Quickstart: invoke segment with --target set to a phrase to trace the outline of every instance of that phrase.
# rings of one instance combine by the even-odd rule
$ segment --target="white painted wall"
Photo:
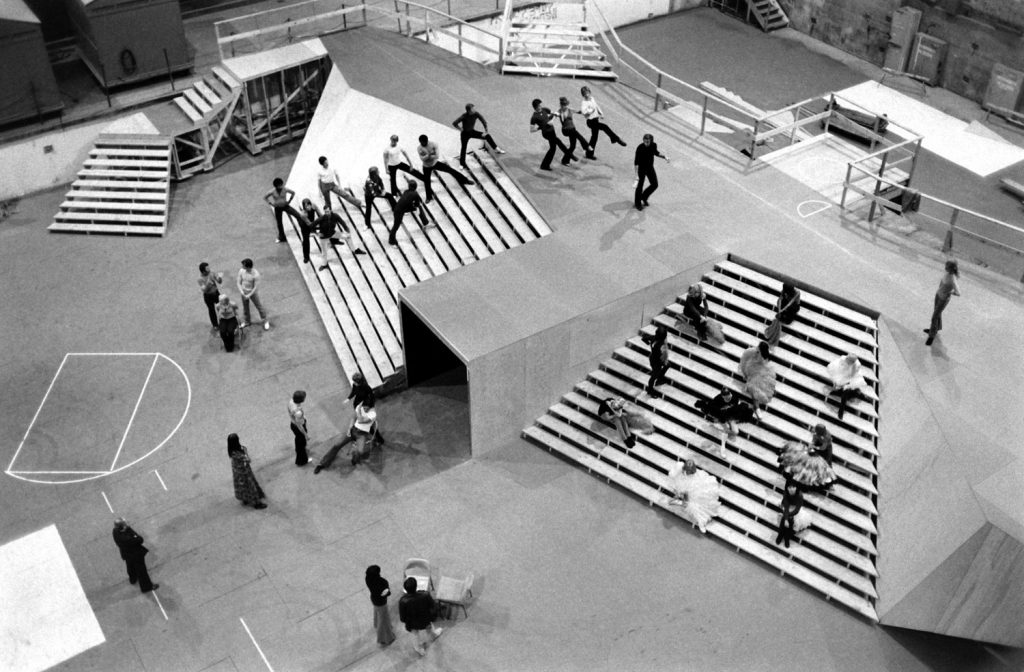
[[[0,153],[5,169],[0,172],[0,200],[8,200],[68,183],[74,180],[96,139],[104,129],[113,121],[108,118],[101,121],[43,134],[33,138],[0,146]],[[52,152],[43,151],[48,146],[52,147]]]

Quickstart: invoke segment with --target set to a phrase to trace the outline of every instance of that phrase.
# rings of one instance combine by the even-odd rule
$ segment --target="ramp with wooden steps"
[[[657,398],[646,394],[649,346],[638,336],[632,337],[523,433],[525,438],[572,461],[665,511],[686,519],[685,510],[668,504],[674,495],[667,473],[680,460],[691,459],[721,482],[721,513],[707,525],[707,533],[875,622],[877,567],[878,350],[875,319],[804,288],[801,312],[793,325],[785,327],[780,343],[773,351],[773,363],[778,375],[777,393],[758,423],[740,424],[738,438],[726,440],[724,455],[719,452],[723,436],[697,409],[696,400],[716,395],[724,383],[741,392],[743,383],[737,371],[741,351],[759,342],[782,286],[780,280],[733,261],[722,261],[703,278],[712,317],[723,324],[727,340],[721,349],[700,343],[682,315],[683,295],[640,332],[652,336],[657,325],[667,328],[670,370]],[[833,435],[834,466],[841,480],[826,494],[806,494],[805,503],[814,520],[789,549],[774,545],[784,479],[777,465],[778,450],[788,440],[809,441],[809,425],[823,422]],[[870,402],[852,402],[842,421],[837,419],[836,397],[827,398],[828,380],[826,365],[840,355],[856,351],[868,372]],[[634,449],[627,451],[614,430],[596,415],[602,398],[623,397],[652,417],[655,433],[638,437]]]
[[[78,174],[48,229],[53,232],[114,234],[119,235],[163,235],[167,224],[171,170],[171,139],[157,135],[124,135],[104,134],[99,137]]]
[[[543,11],[524,10],[507,18],[505,49],[502,62],[502,73],[609,79],[617,79],[594,34],[588,30],[586,18],[586,4],[581,2],[557,2],[542,7]]]
[[[788,17],[776,0],[747,0],[750,12],[761,27],[763,31],[768,32],[787,27],[789,23]]]
[[[173,145],[173,166],[175,179],[184,179],[198,172],[212,169],[222,143],[229,128],[231,119],[242,93],[242,84],[222,66],[214,66],[210,72],[173,100],[173,104],[183,117],[187,130],[175,135]]]
[[[484,151],[468,152],[465,172],[477,182],[464,188],[448,175],[433,175],[434,200],[426,206],[431,224],[422,230],[408,214],[397,234],[398,246],[388,245],[388,231],[394,219],[383,198],[375,201],[369,229],[364,226],[363,214],[347,203],[334,206],[348,224],[355,244],[367,252],[358,256],[340,244],[328,256],[328,269],[317,270],[319,241],[315,236],[311,241],[311,264],[302,264],[301,234],[295,221],[287,239],[347,376],[360,371],[374,389],[396,385],[403,375],[404,363],[397,297],[400,289],[548,235],[552,230],[491,155]]]

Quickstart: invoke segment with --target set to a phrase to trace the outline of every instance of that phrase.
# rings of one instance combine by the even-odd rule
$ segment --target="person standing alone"
[[[308,463],[309,459],[307,451],[309,436],[306,417],[302,405],[306,398],[306,391],[298,390],[293,393],[292,398],[288,405],[290,421],[290,428],[294,436],[295,454],[295,466],[303,466]]]
[[[389,646],[395,639],[387,604],[388,598],[391,594],[388,581],[381,576],[381,568],[377,565],[372,565],[366,568],[365,577],[366,586],[370,592],[371,603],[374,608],[374,626],[378,644],[382,646]]]
[[[654,166],[654,158],[659,157],[668,162],[668,158],[661,154],[651,134],[644,134],[642,143],[636,147],[634,163],[636,174],[636,183],[634,197],[634,204],[636,209],[641,211],[649,205],[648,199],[659,186],[656,172]],[[645,180],[650,184],[644,189]]]
[[[123,518],[116,518],[112,534],[115,543],[118,547],[120,554],[126,565],[129,581],[133,585],[137,583],[143,593],[149,592],[159,588],[159,584],[152,583],[144,559],[149,550],[143,545],[144,541],[143,537],[134,531]]]
[[[297,219],[299,219],[303,216],[290,204],[295,195],[294,191],[286,187],[282,178],[275,178],[273,181],[273,188],[265,194],[264,199],[270,206],[273,209],[278,233],[277,242],[282,243],[286,242],[283,225],[283,216],[286,212]]]
[[[942,328],[942,314],[953,295],[959,296],[961,295],[957,279],[959,275],[958,262],[954,260],[948,260],[945,264],[945,274],[940,281],[939,287],[934,297],[933,312],[929,329],[923,330],[928,336],[925,344],[931,346],[935,337]]]
[[[261,278],[259,271],[255,269],[252,259],[247,258],[242,260],[240,269],[237,278],[237,285],[242,301],[244,322],[239,326],[243,328],[251,323],[250,300],[257,309],[263,322],[264,330],[270,330],[270,322],[259,296],[259,286]]]
[[[200,277],[197,280],[203,294],[204,302],[208,310],[208,316],[214,332],[218,331],[219,325],[216,308],[219,298],[220,290],[220,286],[223,280],[223,275],[219,273],[214,273],[210,271],[208,263],[204,262],[199,264]]]

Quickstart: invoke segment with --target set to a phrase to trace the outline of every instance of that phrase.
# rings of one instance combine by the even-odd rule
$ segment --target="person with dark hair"
[[[387,604],[387,600],[391,593],[388,581],[381,576],[381,568],[377,565],[372,565],[366,568],[365,577],[365,582],[370,594],[370,599],[373,606],[373,620],[378,644],[382,646],[389,646],[395,639]]]
[[[706,296],[699,282],[688,288],[683,308],[683,313],[697,333],[698,339],[702,341],[706,340],[708,336],[708,302]]]
[[[264,199],[273,210],[274,212],[278,234],[277,242],[282,243],[286,242],[283,225],[283,216],[286,212],[297,219],[299,219],[303,216],[290,204],[295,195],[294,191],[286,187],[282,178],[275,178],[273,181],[273,188],[265,194]]]
[[[780,504],[781,512],[778,534],[774,543],[778,545],[784,542],[786,548],[789,548],[791,540],[796,538],[796,518],[803,508],[803,495],[795,482],[787,479]]]
[[[389,232],[388,244],[397,245],[396,235],[406,214],[411,214],[413,218],[421,228],[425,227],[428,220],[425,208],[417,190],[417,184],[414,180],[410,180],[407,189],[398,200],[393,210],[394,218],[393,224]]]
[[[552,124],[553,115],[549,108],[543,107],[541,99],[534,99],[532,103],[533,113],[530,120],[530,132],[541,132],[542,136],[548,143],[548,149],[542,160],[540,168],[544,170],[551,170],[551,162],[555,154],[556,148],[561,149],[563,153],[562,165],[569,165],[571,160],[578,160],[558,138]]]
[[[593,160],[596,158],[586,140],[580,135],[575,126],[573,119],[573,113],[569,105],[569,101],[567,97],[560,97],[559,102],[560,106],[558,112],[558,116],[561,123],[561,129],[563,136],[569,138],[569,154],[573,153],[578,142],[584,150],[586,158]]]
[[[346,435],[326,452],[314,470],[314,474],[318,474],[324,469],[329,468],[341,450],[350,443],[355,443],[350,459],[350,463],[354,466],[367,457],[374,443],[377,418],[375,406],[375,400],[372,395],[355,407],[353,420]]]
[[[398,146],[399,136],[394,134],[390,138],[390,144],[384,149],[383,158],[384,165],[389,174],[391,194],[396,198],[400,197],[396,179],[398,171],[407,173],[418,179],[423,179],[423,174],[411,167],[411,161],[404,149]]]
[[[302,243],[303,263],[310,263],[310,238],[315,226],[315,222],[322,216],[322,211],[308,198],[304,198],[301,204],[302,211],[304,218],[299,220],[300,231],[302,236]]]
[[[440,636],[443,632],[443,628],[437,628],[433,623],[435,604],[433,597],[426,591],[418,591],[417,586],[417,581],[415,577],[407,577],[403,583],[404,594],[399,601],[399,617],[408,632],[414,633],[417,639],[415,650],[422,656],[426,654],[426,645]]]
[[[361,372],[355,372],[353,375],[350,388],[350,392],[346,399],[352,401],[353,409],[358,407],[368,400],[372,400],[375,405],[375,395],[372,389]],[[379,423],[376,424],[374,440],[377,444],[381,445],[385,444],[385,440],[380,430]]]
[[[603,112],[587,85],[581,88],[582,101],[580,106],[579,113],[584,115],[588,127],[591,131],[591,135],[588,144],[593,159],[599,134],[602,130],[607,134],[611,142],[623,146],[627,146],[626,142],[621,139],[612,129],[602,122]]]
[[[417,150],[422,166],[423,179],[425,183],[426,200],[427,204],[433,200],[433,193],[431,183],[432,174],[436,171],[450,174],[463,186],[475,184],[473,180],[452,168],[440,157],[437,143],[429,140],[428,135],[419,135]]]
[[[833,457],[831,436],[823,424],[817,424],[813,430],[812,446],[796,441],[786,441],[778,458],[778,462],[784,474],[804,488],[819,490],[824,490],[832,486],[839,479],[831,465]]]
[[[216,309],[220,293],[220,287],[223,281],[223,274],[211,272],[207,262],[201,262],[199,266],[200,277],[198,279],[198,283],[201,289],[204,302],[208,310],[208,316],[212,326],[212,330],[216,332],[219,328],[219,324]]]
[[[627,449],[631,449],[635,445],[636,439],[629,427],[626,416],[624,399],[611,397],[601,401],[598,407],[598,416],[607,423],[617,430]]]
[[[295,462],[296,466],[304,466],[309,460],[307,449],[309,435],[306,416],[302,405],[306,398],[306,392],[302,390],[296,390],[288,404],[288,409],[290,420],[290,428],[294,436],[295,453],[296,457]]]
[[[114,541],[118,548],[121,556],[125,563],[130,584],[139,584],[141,592],[145,593],[159,588],[159,584],[152,583],[145,562],[145,557],[149,551],[144,545],[144,538],[132,529],[123,518],[116,518],[112,533]]]
[[[641,144],[636,147],[634,163],[636,179],[634,197],[635,208],[640,211],[649,206],[649,198],[659,186],[657,175],[654,166],[654,158],[659,157],[669,163],[669,159],[665,155],[661,154],[651,134],[645,134]],[[649,185],[644,188],[645,180]]]
[[[642,336],[642,340],[650,344],[649,362],[651,374],[645,390],[649,395],[654,396],[658,394],[655,387],[665,382],[665,375],[669,369],[668,358],[668,349],[666,344],[667,336],[666,327],[658,325],[653,336]]]
[[[959,274],[958,261],[949,259],[945,264],[945,273],[941,280],[937,291],[935,295],[930,327],[924,331],[928,336],[925,344],[931,346],[935,337],[942,328],[942,314],[953,295],[960,296],[961,292],[957,280]]]
[[[340,179],[336,170],[329,167],[328,159],[324,156],[320,156],[318,160],[321,167],[318,173],[318,181],[320,192],[324,202],[325,206],[330,206],[331,202],[330,197],[331,193],[336,194],[341,200],[346,201],[355,207],[361,212],[363,204],[348,187],[341,187]]]
[[[216,310],[218,318],[218,324],[220,335],[224,344],[225,351],[230,352],[234,350],[236,332],[239,326],[237,317],[238,307],[226,294],[220,294],[216,306]]]
[[[696,408],[710,418],[714,424],[720,425],[722,430],[727,432],[728,438],[734,439],[738,434],[737,422],[751,422],[755,418],[752,407],[744,400],[740,399],[727,387],[723,386],[719,394],[710,399],[698,399],[695,403]],[[723,435],[720,447],[720,455],[725,455],[725,438]]]
[[[255,269],[252,259],[247,258],[242,260],[240,269],[237,276],[237,285],[242,299],[244,322],[239,326],[243,328],[251,322],[250,301],[257,309],[263,322],[264,331],[270,329],[270,322],[259,296],[259,286],[261,278],[259,271]]]
[[[826,395],[826,399],[831,393],[839,393],[840,399],[838,418],[842,421],[848,404],[851,399],[857,399],[868,400],[863,390],[868,385],[862,373],[859,359],[855,354],[851,353],[834,360],[826,367],[831,383],[831,388]]]
[[[240,444],[238,434],[232,433],[227,436],[227,447],[228,455],[231,461],[235,498],[247,506],[251,506],[256,509],[264,509],[267,505],[261,501],[266,496],[257,481],[251,467],[250,459],[246,447]]]
[[[481,114],[475,110],[474,104],[468,102],[465,106],[465,113],[453,121],[452,125],[460,130],[461,145],[459,162],[465,168],[465,158],[468,142],[473,138],[481,139],[485,142],[498,154],[505,154],[504,150],[498,147],[492,136],[489,134],[487,122]],[[483,128],[483,132],[475,130],[475,125],[478,121]]]
[[[321,251],[321,262],[318,267],[320,271],[325,270],[337,244],[341,241],[335,237],[335,233],[340,230],[347,246],[354,254],[367,254],[363,249],[355,246],[351,233],[346,222],[338,213],[334,212],[330,205],[325,205],[323,215],[315,221],[315,225],[318,235]]]
[[[364,184],[364,196],[366,208],[364,214],[364,224],[368,229],[370,226],[373,200],[377,198],[385,198],[393,211],[395,207],[395,198],[390,192],[386,191],[383,181],[376,166],[371,166],[368,170],[368,176]]]
[[[762,341],[755,347],[748,348],[741,355],[739,366],[739,372],[746,382],[746,392],[755,403],[754,412],[758,415],[758,406],[766,406],[774,396],[776,384],[776,374],[774,369],[770,364],[770,349],[766,342]]]
[[[784,282],[782,288],[780,295],[775,307],[777,318],[781,324],[789,325],[796,319],[801,306],[801,293],[792,283]]]

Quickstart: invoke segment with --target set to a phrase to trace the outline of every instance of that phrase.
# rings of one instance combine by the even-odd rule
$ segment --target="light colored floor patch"
[[[50,526],[0,546],[0,605],[0,669],[9,672],[37,672],[47,669],[106,641],[55,525]]]

